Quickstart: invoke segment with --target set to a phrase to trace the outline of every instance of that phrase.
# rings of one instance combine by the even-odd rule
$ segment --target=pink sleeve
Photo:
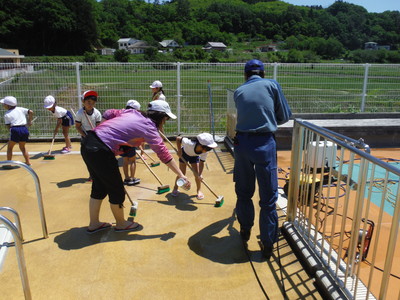
[[[163,140],[158,133],[158,131],[155,135],[153,132],[153,134],[149,132],[150,133],[146,136],[145,140],[149,145],[152,150],[156,153],[158,157],[163,163],[167,163],[173,159],[172,155],[170,154],[169,150],[165,145],[163,141]]]
[[[102,117],[107,120],[114,118],[122,114],[123,110],[117,109],[108,109],[110,110],[106,110],[103,114]]]

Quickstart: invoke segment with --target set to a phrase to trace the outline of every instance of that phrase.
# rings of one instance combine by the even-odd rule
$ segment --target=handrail
[[[300,119],[295,119],[293,129],[291,161],[288,194],[287,218],[284,227],[298,235],[295,239],[307,244],[318,262],[310,260],[310,266],[332,277],[335,286],[350,298],[355,299],[362,295],[366,299],[389,299],[388,294],[393,298],[393,284],[390,280],[398,241],[400,208],[400,169],[371,155],[369,146],[361,139],[358,141]],[[375,280],[374,273],[379,258],[384,265],[379,286],[370,284]],[[367,258],[369,248],[371,248],[368,264],[363,263]],[[387,204],[393,205],[393,209],[386,208]],[[323,282],[323,276],[318,279]],[[378,171],[378,167],[383,169]]]
[[[16,226],[18,230],[22,241],[23,241],[23,236],[21,224],[19,215],[13,208],[7,207],[0,207],[0,211],[7,211],[14,215]]]
[[[17,255],[19,269],[25,297],[28,300],[32,299],[29,283],[27,273],[25,260],[22,245],[22,238],[20,234],[20,228],[17,228],[9,219],[2,215],[0,215],[0,223],[3,223],[7,228],[12,233],[15,244]],[[18,215],[16,211],[14,210],[13,214]]]
[[[39,178],[35,171],[29,166],[24,163],[17,161],[7,160],[9,161],[0,161],[0,166],[3,165],[10,165],[17,166],[21,167],[29,172],[32,176],[34,180],[36,189],[36,192],[38,200],[39,211],[41,220],[42,228],[44,238],[48,238],[48,233],[43,203],[40,182]]]

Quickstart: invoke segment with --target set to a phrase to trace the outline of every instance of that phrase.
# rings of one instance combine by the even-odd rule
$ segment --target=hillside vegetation
[[[86,55],[86,60],[99,60],[95,57],[89,58],[88,53],[103,47],[116,48],[116,41],[123,36],[147,41],[150,45],[157,46],[159,42],[165,39],[172,39],[186,46],[175,54],[161,55],[150,51],[146,56],[137,56],[135,60],[171,61],[182,60],[209,61],[238,61],[248,58],[244,53],[253,52],[255,43],[278,43],[280,50],[288,51],[269,54],[256,54],[271,61],[294,62],[314,62],[323,60],[346,59],[356,62],[400,62],[400,11],[388,11],[381,13],[369,13],[364,7],[341,1],[337,1],[327,8],[297,6],[274,0],[175,0],[149,3],[144,0],[9,0],[0,2],[0,48],[17,48],[24,56]],[[223,54],[203,54],[198,50],[209,41],[224,42],[233,51]],[[392,51],[363,51],[364,43],[370,41],[389,46]]]

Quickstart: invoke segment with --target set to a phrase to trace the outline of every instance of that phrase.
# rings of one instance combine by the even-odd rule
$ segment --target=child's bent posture
[[[197,188],[197,199],[200,200],[204,199],[204,195],[201,190],[202,173],[204,168],[204,163],[206,159],[208,152],[217,147],[217,143],[213,139],[212,135],[208,133],[200,133],[195,139],[191,140],[187,138],[177,137],[176,141],[178,150],[179,162],[180,162],[179,166],[183,174],[186,174],[186,166],[188,162],[190,164],[194,174]],[[178,196],[179,192],[176,182],[171,196]]]
[[[62,132],[65,139],[66,146],[62,149],[61,153],[67,153],[71,151],[71,141],[69,135],[69,128],[74,124],[74,120],[72,116],[71,112],[57,105],[54,97],[50,95],[44,99],[44,108],[52,112],[54,117],[57,118],[57,121],[53,137],[56,135],[61,125],[62,127]]]

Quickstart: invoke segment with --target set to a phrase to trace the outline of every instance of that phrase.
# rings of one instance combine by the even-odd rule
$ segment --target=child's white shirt
[[[54,117],[58,119],[61,118],[62,118],[67,114],[67,110],[64,108],[59,106],[55,106],[55,110],[53,114]]]
[[[80,108],[76,114],[75,121],[81,123],[83,131],[89,131],[93,129],[91,124],[93,125],[93,127],[96,127],[97,123],[101,122],[102,118],[100,111],[95,108],[93,108],[93,113],[89,115],[88,113],[87,116],[91,122],[90,124],[84,114],[84,108]]]
[[[15,126],[22,126],[27,124],[27,121],[26,116],[28,115],[29,109],[21,107],[14,107],[16,108],[7,111],[4,116],[5,123],[6,125]]]
[[[193,142],[193,141],[187,138],[182,138],[181,142],[182,146],[183,149],[186,154],[190,156],[200,156],[200,160],[205,162],[208,152],[197,154],[195,151],[195,147],[197,142]]]

